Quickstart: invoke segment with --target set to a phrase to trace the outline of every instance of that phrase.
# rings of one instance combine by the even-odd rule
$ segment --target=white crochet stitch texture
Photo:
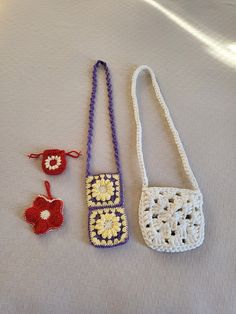
[[[171,252],[181,252],[193,249],[201,245],[204,239],[204,217],[202,209],[203,199],[196,179],[191,168],[181,140],[172,120],[169,110],[165,102],[154,73],[150,67],[143,65],[135,70],[132,79],[132,87],[131,91],[133,103],[134,114],[137,128],[136,145],[138,159],[142,180],[142,191],[139,208],[139,222],[143,237],[146,243],[149,247],[158,251]],[[143,156],[142,143],[142,128],[139,116],[138,102],[136,95],[136,84],[138,76],[143,71],[149,71],[156,96],[164,113],[165,118],[171,131],[179,153],[186,174],[192,186],[192,189],[183,189],[171,187],[149,187],[147,175]]]
[[[202,244],[204,237],[204,219],[202,211],[202,196],[200,192],[186,189],[182,189],[165,187],[151,187],[143,190],[139,209],[139,221],[143,236],[145,241],[148,246],[159,251],[172,252],[179,252],[189,250],[197,247]]]

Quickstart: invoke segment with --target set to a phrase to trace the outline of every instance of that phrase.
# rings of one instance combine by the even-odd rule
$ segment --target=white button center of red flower
[[[41,219],[46,220],[50,217],[50,212],[47,210],[43,210],[42,212],[41,210],[40,217]]]

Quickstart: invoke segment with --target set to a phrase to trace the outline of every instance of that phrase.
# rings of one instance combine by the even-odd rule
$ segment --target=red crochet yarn
[[[54,149],[52,150],[46,150],[43,152],[42,167],[45,173],[52,175],[56,175],[61,173],[65,170],[66,166],[66,164],[65,151],[63,150]]]
[[[36,153],[30,154],[27,156],[30,158],[38,158],[42,155],[42,168],[45,173],[51,175],[57,175],[61,173],[65,170],[66,166],[66,156],[69,156],[73,158],[77,158],[82,155],[81,154],[80,152],[75,151],[65,152],[64,150],[54,149],[48,149],[50,150],[46,150],[42,153],[34,154]]]
[[[25,219],[28,223],[33,225],[34,232],[37,234],[42,234],[46,233],[50,230],[60,228],[63,223],[64,218],[63,217],[63,201],[59,199],[52,198],[50,191],[50,185],[48,181],[45,181],[45,185],[48,195],[47,197],[42,195],[38,195],[34,201],[32,207],[26,209],[24,215]]]

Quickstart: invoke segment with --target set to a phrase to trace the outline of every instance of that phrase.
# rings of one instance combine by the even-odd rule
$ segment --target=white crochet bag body
[[[137,129],[137,152],[142,180],[142,190],[139,208],[139,222],[144,240],[149,247],[155,250],[163,252],[181,252],[193,249],[201,245],[204,239],[204,217],[202,209],[203,202],[203,198],[197,182],[189,164],[184,148],[173,122],[157,81],[154,73],[150,67],[144,65],[137,68],[134,73],[132,79],[132,96],[134,112]],[[186,189],[170,187],[149,187],[144,161],[142,147],[142,130],[139,113],[136,91],[136,83],[139,73],[146,70],[150,73],[156,96],[162,108],[169,127],[173,136],[182,161],[183,167],[192,185],[192,189]]]

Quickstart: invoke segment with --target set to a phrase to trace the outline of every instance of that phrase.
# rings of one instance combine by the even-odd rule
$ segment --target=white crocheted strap
[[[183,167],[186,173],[186,174],[190,181],[193,189],[199,190],[198,184],[196,179],[191,168],[186,154],[183,145],[181,141],[177,130],[175,127],[168,108],[162,95],[159,85],[157,81],[154,73],[152,69],[146,65],[139,66],[134,72],[132,79],[131,93],[133,102],[134,115],[135,117],[137,134],[136,141],[138,159],[142,178],[143,186],[148,188],[148,179],[145,166],[142,147],[142,128],[139,113],[138,103],[136,93],[136,86],[138,75],[143,71],[148,71],[151,77],[153,87],[154,87],[155,94],[164,112],[165,118],[171,131],[178,150],[180,156],[182,161]]]

